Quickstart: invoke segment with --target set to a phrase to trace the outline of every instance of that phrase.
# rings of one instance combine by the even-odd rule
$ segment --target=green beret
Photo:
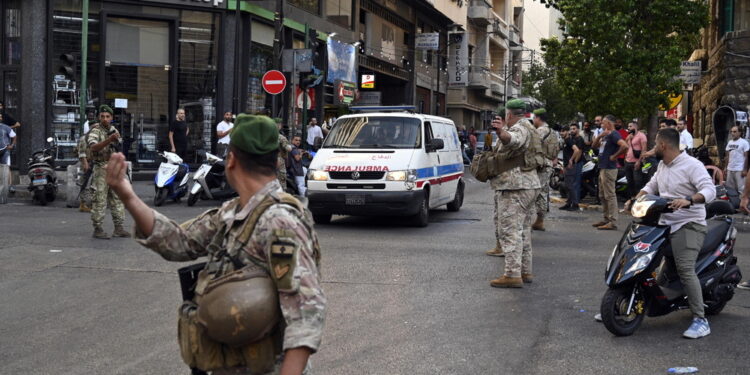
[[[540,108],[533,111],[533,114],[538,116],[539,115],[543,115],[547,113],[546,109],[544,108]]]
[[[105,104],[104,104],[99,107],[99,113],[106,112],[107,112],[113,115],[114,113],[111,107]]]
[[[240,114],[237,118],[230,134],[230,144],[235,147],[247,153],[258,155],[263,155],[279,149],[279,135],[277,127],[272,119],[266,116],[258,116],[254,115]]]
[[[517,109],[521,109],[526,110],[526,104],[523,100],[519,99],[512,99],[506,103],[506,108],[509,110]]]
[[[505,106],[501,105],[497,108],[496,112],[499,114],[504,115],[506,111],[506,110]]]

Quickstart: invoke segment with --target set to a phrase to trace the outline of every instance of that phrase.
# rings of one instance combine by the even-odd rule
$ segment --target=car
[[[310,164],[307,179],[307,192],[308,206],[316,223],[329,223],[333,214],[368,216],[406,216],[418,227],[428,226],[430,210],[446,205],[449,211],[458,211],[463,203],[464,185],[464,166],[456,127],[452,120],[446,118],[409,112],[373,111],[342,116],[337,120]]]

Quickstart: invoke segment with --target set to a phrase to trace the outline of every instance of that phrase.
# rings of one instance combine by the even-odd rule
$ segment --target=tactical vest
[[[518,167],[525,172],[537,170],[545,165],[545,161],[542,152],[541,138],[532,124],[527,119],[522,119],[516,124],[524,127],[529,130],[530,136],[527,147],[524,149],[511,150],[507,148],[501,148],[496,154],[494,159],[496,164],[494,175],[498,175],[513,168]]]
[[[557,158],[559,153],[560,148],[560,144],[557,136],[551,128],[547,127],[547,134],[541,138],[542,152],[545,157],[550,160],[553,160]]]
[[[249,242],[258,221],[265,211],[277,203],[293,207],[308,230],[312,235],[312,222],[301,203],[290,194],[280,193],[278,199],[269,195],[253,210],[245,221],[233,249],[221,248],[224,237],[224,228],[220,228],[208,247],[211,257],[206,266],[199,272],[193,300],[184,302],[180,309],[179,329],[178,336],[183,361],[190,367],[206,371],[241,367],[253,374],[262,374],[273,371],[277,356],[282,353],[283,338],[285,326],[278,299],[278,282],[269,266],[250,257],[250,263],[244,265],[239,259],[239,252]],[[320,250],[317,238],[313,237],[313,256],[318,266],[320,261]]]
[[[102,149],[98,151],[94,151],[90,149],[89,141],[91,136],[95,133],[102,134],[102,138],[98,141],[101,142],[109,137],[109,132],[113,129],[116,131],[111,124],[109,130],[104,129],[98,123],[91,128],[89,132],[86,136],[86,140],[87,148],[89,149],[92,161],[98,164],[107,163],[110,157],[113,153],[117,152],[117,147],[115,143],[111,143]]]

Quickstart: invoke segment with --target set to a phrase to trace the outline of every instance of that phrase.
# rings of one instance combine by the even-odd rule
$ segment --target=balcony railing
[[[481,26],[485,26],[491,23],[493,11],[491,5],[484,0],[471,0],[469,3],[468,14],[468,18],[476,24]]]
[[[472,69],[469,74],[469,87],[474,88],[482,89],[486,89],[490,88],[490,71],[483,69],[480,68],[476,69]]]

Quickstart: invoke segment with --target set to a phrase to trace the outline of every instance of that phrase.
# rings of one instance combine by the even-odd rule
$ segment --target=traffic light
[[[67,78],[71,80],[75,80],[76,66],[76,59],[72,53],[65,53],[60,55],[59,61],[60,63],[59,74],[63,75]]]
[[[311,27],[308,31],[308,47],[312,52],[312,57],[313,65],[319,64],[319,58],[320,54],[319,52],[321,43],[317,37],[317,30]]]

